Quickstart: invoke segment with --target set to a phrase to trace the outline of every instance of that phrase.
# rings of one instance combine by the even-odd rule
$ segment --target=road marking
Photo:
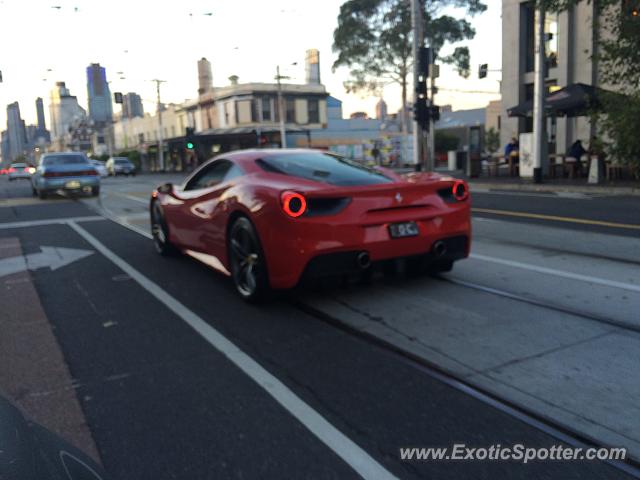
[[[640,285],[636,285],[579,274],[529,264],[477,254],[471,254],[470,258],[509,266],[561,277],[610,287],[617,288],[640,293]]]
[[[164,290],[110,250],[91,234],[75,222],[69,222],[69,226],[74,230],[98,251],[139,284],[160,302],[184,321],[210,344],[224,355],[236,366],[252,379],[337,455],[341,458],[362,477],[366,479],[392,479],[397,478],[354,442],[332,425],[274,376],[215,329]]]
[[[124,194],[122,195],[118,195],[137,202],[147,205],[149,205],[150,200],[147,197],[147,199],[139,197],[133,196],[135,195]]]
[[[60,218],[41,220],[14,222],[0,223],[0,230],[7,229],[25,228],[30,227],[42,226],[60,224],[66,224],[70,222],[82,222],[103,221],[107,220],[102,216],[88,216],[84,217],[80,217]]]
[[[41,252],[7,258],[0,260],[0,277],[28,270],[36,270],[40,268],[49,268],[53,271],[93,254],[94,252],[86,250],[41,246]]]
[[[547,220],[580,224],[602,226],[616,228],[640,230],[640,225],[619,223],[603,221],[582,219],[570,217],[566,217],[549,215],[530,213],[478,208],[472,208],[472,212],[477,213],[485,213],[499,215]]]

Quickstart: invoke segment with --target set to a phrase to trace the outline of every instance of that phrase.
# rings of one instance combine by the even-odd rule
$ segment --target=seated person
[[[576,170],[578,174],[581,174],[583,167],[581,157],[587,152],[582,145],[581,140],[577,139],[572,145],[569,149],[567,153],[567,159],[571,158],[575,159],[576,165]]]
[[[515,136],[506,146],[504,152],[505,160],[508,160],[509,157],[513,157],[515,163],[518,163],[519,155],[519,144]]]

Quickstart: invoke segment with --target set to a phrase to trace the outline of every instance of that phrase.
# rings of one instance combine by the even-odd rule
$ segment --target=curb
[[[479,182],[471,180],[469,183],[472,193],[474,189],[484,189],[502,191],[541,192],[560,192],[590,194],[605,194],[615,196],[625,195],[640,196],[640,186],[636,187],[623,187],[595,185],[591,186],[583,185],[555,185],[551,184],[547,185],[520,184],[514,183],[491,183]]]

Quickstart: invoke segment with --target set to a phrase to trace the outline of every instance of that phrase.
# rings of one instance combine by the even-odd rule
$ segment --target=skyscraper
[[[6,166],[9,162],[9,145],[8,132],[5,130],[0,133],[0,155],[2,158],[2,164]]]
[[[144,111],[141,97],[137,93],[129,92],[123,96],[122,111],[122,116],[125,118],[144,117]]]
[[[305,63],[306,77],[306,84],[321,84],[320,75],[320,68],[319,59],[320,55],[319,50],[315,49],[310,49],[306,51]]]
[[[38,97],[36,100],[37,122],[37,126],[39,130],[44,131],[46,130],[45,118],[44,111],[43,102],[42,98]]]
[[[211,63],[207,59],[203,57],[198,62],[198,78],[199,84],[198,93],[202,94],[212,89],[213,84],[212,80],[212,76]]]
[[[381,98],[380,99],[376,105],[376,119],[383,121],[385,121],[388,113],[387,105],[385,101]]]
[[[104,125],[112,121],[113,113],[112,101],[109,86],[106,79],[106,72],[105,68],[101,67],[99,63],[89,65],[86,70],[87,76],[87,86],[88,94],[89,114],[90,118],[98,125]]]
[[[8,152],[9,161],[13,161],[18,157],[25,154],[27,140],[26,137],[25,125],[20,114],[20,110],[18,102],[15,102],[7,106],[7,133],[9,145]]]
[[[29,141],[31,142],[36,143],[50,143],[50,134],[46,127],[44,110],[42,98],[38,97],[36,100],[37,124],[37,129],[35,133],[35,137]]]
[[[50,118],[53,138],[60,138],[68,132],[68,129],[74,120],[84,118],[86,114],[85,110],[78,105],[77,98],[71,95],[69,89],[66,87],[65,82],[57,82],[55,87],[50,94]]]

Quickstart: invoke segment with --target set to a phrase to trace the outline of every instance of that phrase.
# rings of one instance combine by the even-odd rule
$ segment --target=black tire
[[[154,246],[158,253],[163,256],[174,256],[180,252],[169,240],[169,229],[166,223],[161,207],[157,201],[156,201],[151,204],[150,212],[151,228]]]
[[[39,198],[44,200],[45,199],[48,197],[47,192],[43,190],[38,190],[37,193]]]
[[[254,303],[264,299],[269,290],[268,274],[264,255],[258,235],[251,221],[245,217],[240,217],[235,220],[228,233],[228,256],[232,279],[239,295],[247,302]]]
[[[100,195],[100,188],[99,186],[95,186],[91,188],[91,195],[95,197]]]
[[[13,178],[9,177],[8,179],[10,182],[14,180]]]

